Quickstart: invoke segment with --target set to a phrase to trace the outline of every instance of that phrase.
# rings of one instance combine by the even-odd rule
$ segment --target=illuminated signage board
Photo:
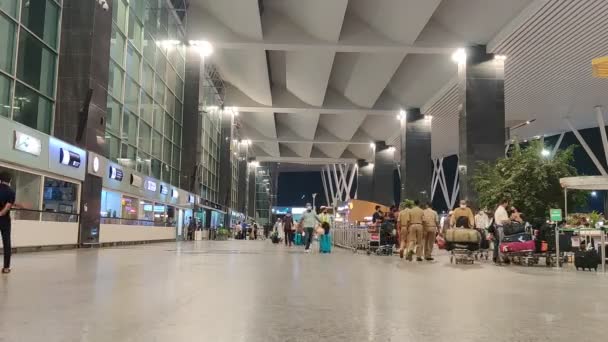
[[[172,198],[173,198],[177,199],[179,196],[178,190],[174,189],[173,188],[171,194]]]
[[[193,204],[195,203],[195,196],[193,195],[189,195],[188,199],[188,203]]]
[[[109,178],[112,179],[119,181],[122,181],[124,175],[122,170],[112,166],[110,166],[110,173]]]
[[[14,149],[34,155],[39,156],[41,152],[41,140],[31,136],[14,130],[14,146],[13,144]]]
[[[77,168],[79,168],[81,164],[81,158],[79,154],[75,152],[62,148],[60,148],[60,162],[61,164]]]
[[[147,182],[146,189],[149,191],[156,192],[157,190],[157,183],[153,181],[148,180]]]
[[[165,186],[161,184],[160,187],[160,193],[163,195],[167,195],[168,193],[168,188]]]

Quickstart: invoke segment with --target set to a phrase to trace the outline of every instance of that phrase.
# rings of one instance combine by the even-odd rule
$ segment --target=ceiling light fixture
[[[400,120],[405,120],[407,115],[407,112],[405,110],[401,109],[399,112],[398,116],[397,114],[397,119]]]
[[[549,154],[551,154],[549,150],[545,149],[544,148],[541,152],[541,154],[543,157],[547,157],[551,155]]]
[[[453,53],[451,57],[454,62],[458,64],[462,64],[466,62],[467,54],[466,55],[466,50],[463,48],[459,48]]]
[[[188,43],[203,57],[207,57],[213,54],[214,50],[212,45],[210,42],[203,40],[192,40]]]
[[[376,144],[372,142],[371,144],[370,142],[370,148],[375,149],[376,145]]]
[[[396,148],[394,146],[390,146],[389,148],[388,146],[388,151],[391,152],[395,152]]]
[[[507,58],[507,56],[505,55],[496,54],[498,55],[494,55],[494,59],[498,61],[505,61]]]

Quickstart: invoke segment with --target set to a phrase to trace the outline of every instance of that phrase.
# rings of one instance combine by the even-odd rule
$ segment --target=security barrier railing
[[[333,228],[332,236],[333,242],[335,246],[345,248],[351,249],[354,251],[361,249],[366,249],[368,242],[368,232],[366,226],[358,226],[350,224],[342,223],[336,223],[334,230]]]

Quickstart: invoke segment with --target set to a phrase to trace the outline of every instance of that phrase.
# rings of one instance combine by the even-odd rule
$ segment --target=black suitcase
[[[525,231],[525,226],[523,223],[513,222],[509,222],[511,223],[504,224],[503,227],[503,233],[505,236],[516,235],[514,234],[524,233]]]
[[[502,242],[520,242],[533,240],[531,234],[527,233],[520,233],[516,234],[510,235],[503,237]]]
[[[575,253],[574,264],[577,270],[581,269],[584,270],[588,269],[597,271],[598,266],[600,263],[600,258],[596,250],[589,250],[587,251],[576,251]]]

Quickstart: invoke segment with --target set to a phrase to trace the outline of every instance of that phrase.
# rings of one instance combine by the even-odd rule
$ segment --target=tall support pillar
[[[355,198],[357,199],[364,200],[373,201],[373,197],[372,193],[373,189],[373,183],[374,165],[373,163],[369,163],[364,160],[358,160],[357,163],[358,164],[357,171],[357,190]]]
[[[425,202],[430,200],[433,170],[433,166],[431,158],[431,125],[432,119],[421,114],[420,109],[414,108],[407,111],[406,117],[401,119],[401,153],[400,157],[401,189],[401,200],[408,199],[412,200],[417,199]]]
[[[247,189],[248,202],[246,215],[250,217],[255,217],[256,209],[256,168],[253,163],[248,163],[248,179],[247,183],[248,188]]]
[[[201,87],[203,75],[203,59],[199,53],[194,49],[186,49],[185,83],[184,92],[183,119],[183,124],[182,135],[184,143],[181,161],[181,176],[180,181],[181,187],[201,196],[201,190],[200,167],[202,160],[202,137],[201,133],[202,127],[202,117],[199,112],[199,104],[204,91],[203,87]]]
[[[57,100],[54,125],[54,135],[60,139],[100,155],[105,155],[105,124],[107,112],[107,106],[111,32],[112,28],[112,9],[104,10],[97,1],[63,0],[61,32],[61,41],[57,89]],[[102,178],[87,172],[81,194],[79,242],[83,247],[99,243],[100,214]],[[109,6],[113,6],[113,1],[108,1]]]
[[[388,146],[383,142],[375,142],[375,147],[373,172],[372,201],[378,203],[385,205],[390,205],[394,204],[394,192],[393,188],[394,184],[394,178],[395,163],[394,159],[395,149]]]
[[[494,58],[494,54],[487,54],[485,45],[466,48],[466,61],[459,62],[458,73],[460,106],[459,121],[459,158],[460,198],[476,203],[477,195],[472,186],[472,180],[479,162],[491,162],[504,156],[505,140],[504,64],[504,59]]]

